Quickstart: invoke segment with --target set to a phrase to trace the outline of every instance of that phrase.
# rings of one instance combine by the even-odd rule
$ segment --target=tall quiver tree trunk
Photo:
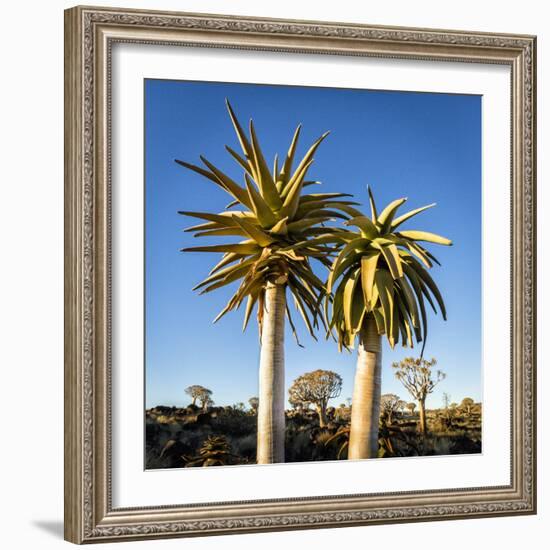
[[[257,464],[266,464],[284,462],[285,458],[284,444],[285,436],[285,423],[284,352],[284,331],[285,327],[286,285],[280,284],[268,283],[265,292],[261,340],[261,346],[259,376],[259,397],[257,439]]]
[[[427,433],[426,413],[425,408],[425,399],[420,399],[418,400],[419,410],[419,431],[424,435],[428,434]]]
[[[358,354],[352,401],[351,426],[348,457],[350,459],[376,458],[378,453],[378,434],[380,410],[381,386],[381,338],[377,330],[376,324],[373,318],[368,317],[359,336]]]
[[[326,414],[327,404],[325,403],[321,403],[315,406],[319,417],[319,424],[321,428],[323,428],[327,426],[327,418]]]

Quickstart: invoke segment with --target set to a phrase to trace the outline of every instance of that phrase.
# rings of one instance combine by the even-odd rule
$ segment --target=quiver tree
[[[399,396],[392,394],[385,394],[381,396],[380,405],[381,403],[381,416],[384,420],[387,425],[391,425],[393,420],[394,413],[398,411],[401,402]]]
[[[288,399],[289,403],[293,409],[302,413],[308,410],[309,410],[310,404],[312,403],[305,401],[303,401],[292,395],[289,395]]]
[[[198,399],[199,401],[203,395],[205,391],[210,391],[200,385],[191,385],[184,390],[186,394],[190,396],[192,400],[192,405],[195,406]]]
[[[297,378],[289,389],[289,400],[293,402],[312,403],[316,408],[319,418],[320,427],[326,427],[327,423],[327,411],[328,401],[339,396],[341,391],[342,379],[338,374],[332,371],[324,370],[317,370],[305,374]]]
[[[258,409],[259,404],[259,400],[258,397],[251,397],[248,401],[249,404],[252,411],[256,414]]]
[[[426,301],[436,312],[436,301],[445,320],[446,316],[445,306],[440,291],[428,271],[438,261],[421,243],[425,242],[443,245],[452,245],[450,240],[429,232],[399,229],[403,223],[434,205],[425,206],[396,217],[399,207],[406,202],[405,198],[395,200],[379,213],[370,188],[368,188],[371,216],[359,215],[346,222],[347,226],[355,228],[325,238],[322,242],[335,242],[342,248],[331,267],[327,283],[326,315],[330,319],[329,328],[335,331],[340,349],[353,347],[357,338],[358,344],[357,366],[354,383],[349,452],[349,459],[374,458],[378,456],[378,428],[380,412],[381,377],[381,338],[384,334],[392,348],[400,341],[406,346],[413,347],[415,341],[422,342],[423,352],[427,334]]]
[[[427,396],[432,393],[435,386],[447,376],[440,370],[432,371],[432,368],[438,363],[433,357],[430,361],[420,358],[408,357],[399,362],[395,362],[391,365],[395,370],[395,376],[403,385],[414,399],[418,401],[419,412],[420,430],[423,434],[427,434],[427,429],[425,403]]]
[[[400,400],[397,405],[397,409],[400,414],[403,415],[404,411],[405,410],[407,406],[407,402],[402,400]]]
[[[416,409],[416,404],[413,402],[411,402],[407,404],[406,407],[411,415],[415,414],[414,413],[415,407]]]
[[[212,391],[206,388],[203,388],[203,390],[199,396],[198,398],[201,403],[201,408],[202,406],[203,411],[207,411],[209,407],[213,406],[214,402],[211,396],[212,396]]]
[[[475,404],[474,400],[471,398],[467,397],[462,400],[462,401],[460,405],[460,409],[465,413],[467,417],[470,417],[473,408]]]
[[[237,237],[239,241],[213,245],[184,248],[186,252],[222,253],[222,257],[205,280],[196,286],[204,294],[238,281],[238,287],[215,321],[246,302],[243,327],[244,331],[256,306],[261,345],[260,358],[257,463],[284,462],[285,397],[284,386],[284,329],[286,316],[295,337],[296,331],[287,302],[287,289],[311,336],[322,318],[320,306],[325,290],[324,284],[313,272],[310,262],[314,258],[329,267],[328,257],[333,250],[326,236],[343,230],[331,229],[323,224],[337,217],[344,219],[358,215],[345,193],[304,194],[304,188],[318,182],[307,179],[308,171],[313,162],[315,153],[328,132],[315,141],[294,168],[294,164],[301,125],[297,128],[287,153],[280,164],[276,156],[271,170],[267,163],[251,120],[247,136],[228,102],[229,114],[241,148],[241,153],[226,145],[226,150],[236,162],[244,182],[244,187],[201,155],[202,167],[179,160],[175,162],[218,186],[232,198],[224,212],[219,213],[183,211],[179,213],[199,219],[203,222],[187,229],[199,237]],[[322,233],[326,240],[317,238]]]

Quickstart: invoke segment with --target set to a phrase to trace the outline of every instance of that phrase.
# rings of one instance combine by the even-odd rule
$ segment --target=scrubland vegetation
[[[185,408],[158,406],[146,411],[146,469],[256,464],[257,448],[257,420],[258,398],[251,397],[248,406],[241,402],[231,406],[201,406],[191,403]],[[425,410],[425,426],[423,430],[421,414],[415,403],[406,401],[394,394],[382,394],[378,436],[378,458],[481,453],[481,405],[466,397],[458,404],[450,401],[449,395],[443,408]],[[326,406],[327,395],[337,396],[342,379],[330,371],[314,371],[298,378],[288,393],[293,407],[285,411],[285,462],[299,462],[347,459],[352,405],[348,399],[337,406]]]

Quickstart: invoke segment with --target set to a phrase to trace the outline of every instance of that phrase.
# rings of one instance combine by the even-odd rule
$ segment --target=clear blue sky
[[[243,123],[252,117],[267,158],[285,154],[296,125],[302,122],[301,153],[324,131],[332,132],[319,149],[309,175],[324,182],[314,192],[348,191],[366,206],[366,184],[372,185],[379,207],[396,198],[408,196],[407,210],[436,201],[437,207],[419,215],[407,226],[435,232],[453,239],[454,247],[430,247],[442,264],[431,271],[446,300],[448,321],[431,314],[425,357],[436,357],[447,376],[428,401],[428,406],[439,407],[443,390],[457,403],[466,395],[481,401],[481,96],[174,81],[147,80],[145,84],[146,228],[146,406],[188,404],[184,389],[194,383],[211,388],[216,404],[232,404],[257,395],[259,350],[257,326],[251,322],[246,333],[242,334],[242,311],[231,312],[215,325],[211,322],[228,300],[230,290],[224,288],[201,297],[190,289],[205,277],[220,255],[178,252],[180,248],[198,244],[199,239],[181,231],[194,221],[177,214],[177,210],[223,211],[229,197],[213,183],[173,163],[175,158],[197,163],[200,153],[240,182],[243,174],[224,149],[224,144],[239,148],[223,101],[228,97]],[[297,324],[305,350],[296,345],[290,332],[286,334],[286,388],[302,373],[320,368],[337,371],[343,378],[343,393],[332,404],[336,405],[352,395],[355,355],[341,352],[320,333],[318,342],[313,341],[301,324]],[[420,351],[399,347],[393,350],[384,342],[382,393],[396,393],[408,402],[411,398],[393,375],[391,363]]]

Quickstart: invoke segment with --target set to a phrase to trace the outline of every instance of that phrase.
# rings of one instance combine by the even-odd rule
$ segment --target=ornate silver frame
[[[536,349],[536,290],[535,71],[536,37],[527,36],[389,27],[101,8],[77,7],[65,11],[65,472],[65,539],[80,543],[328,527],[536,513],[535,381]],[[110,207],[109,196],[110,51],[116,41],[327,54],[390,57],[503,64],[510,67],[512,92],[512,310],[512,439],[511,482],[508,486],[392,494],[355,495],[126,509],[113,509],[111,502],[110,437]]]

